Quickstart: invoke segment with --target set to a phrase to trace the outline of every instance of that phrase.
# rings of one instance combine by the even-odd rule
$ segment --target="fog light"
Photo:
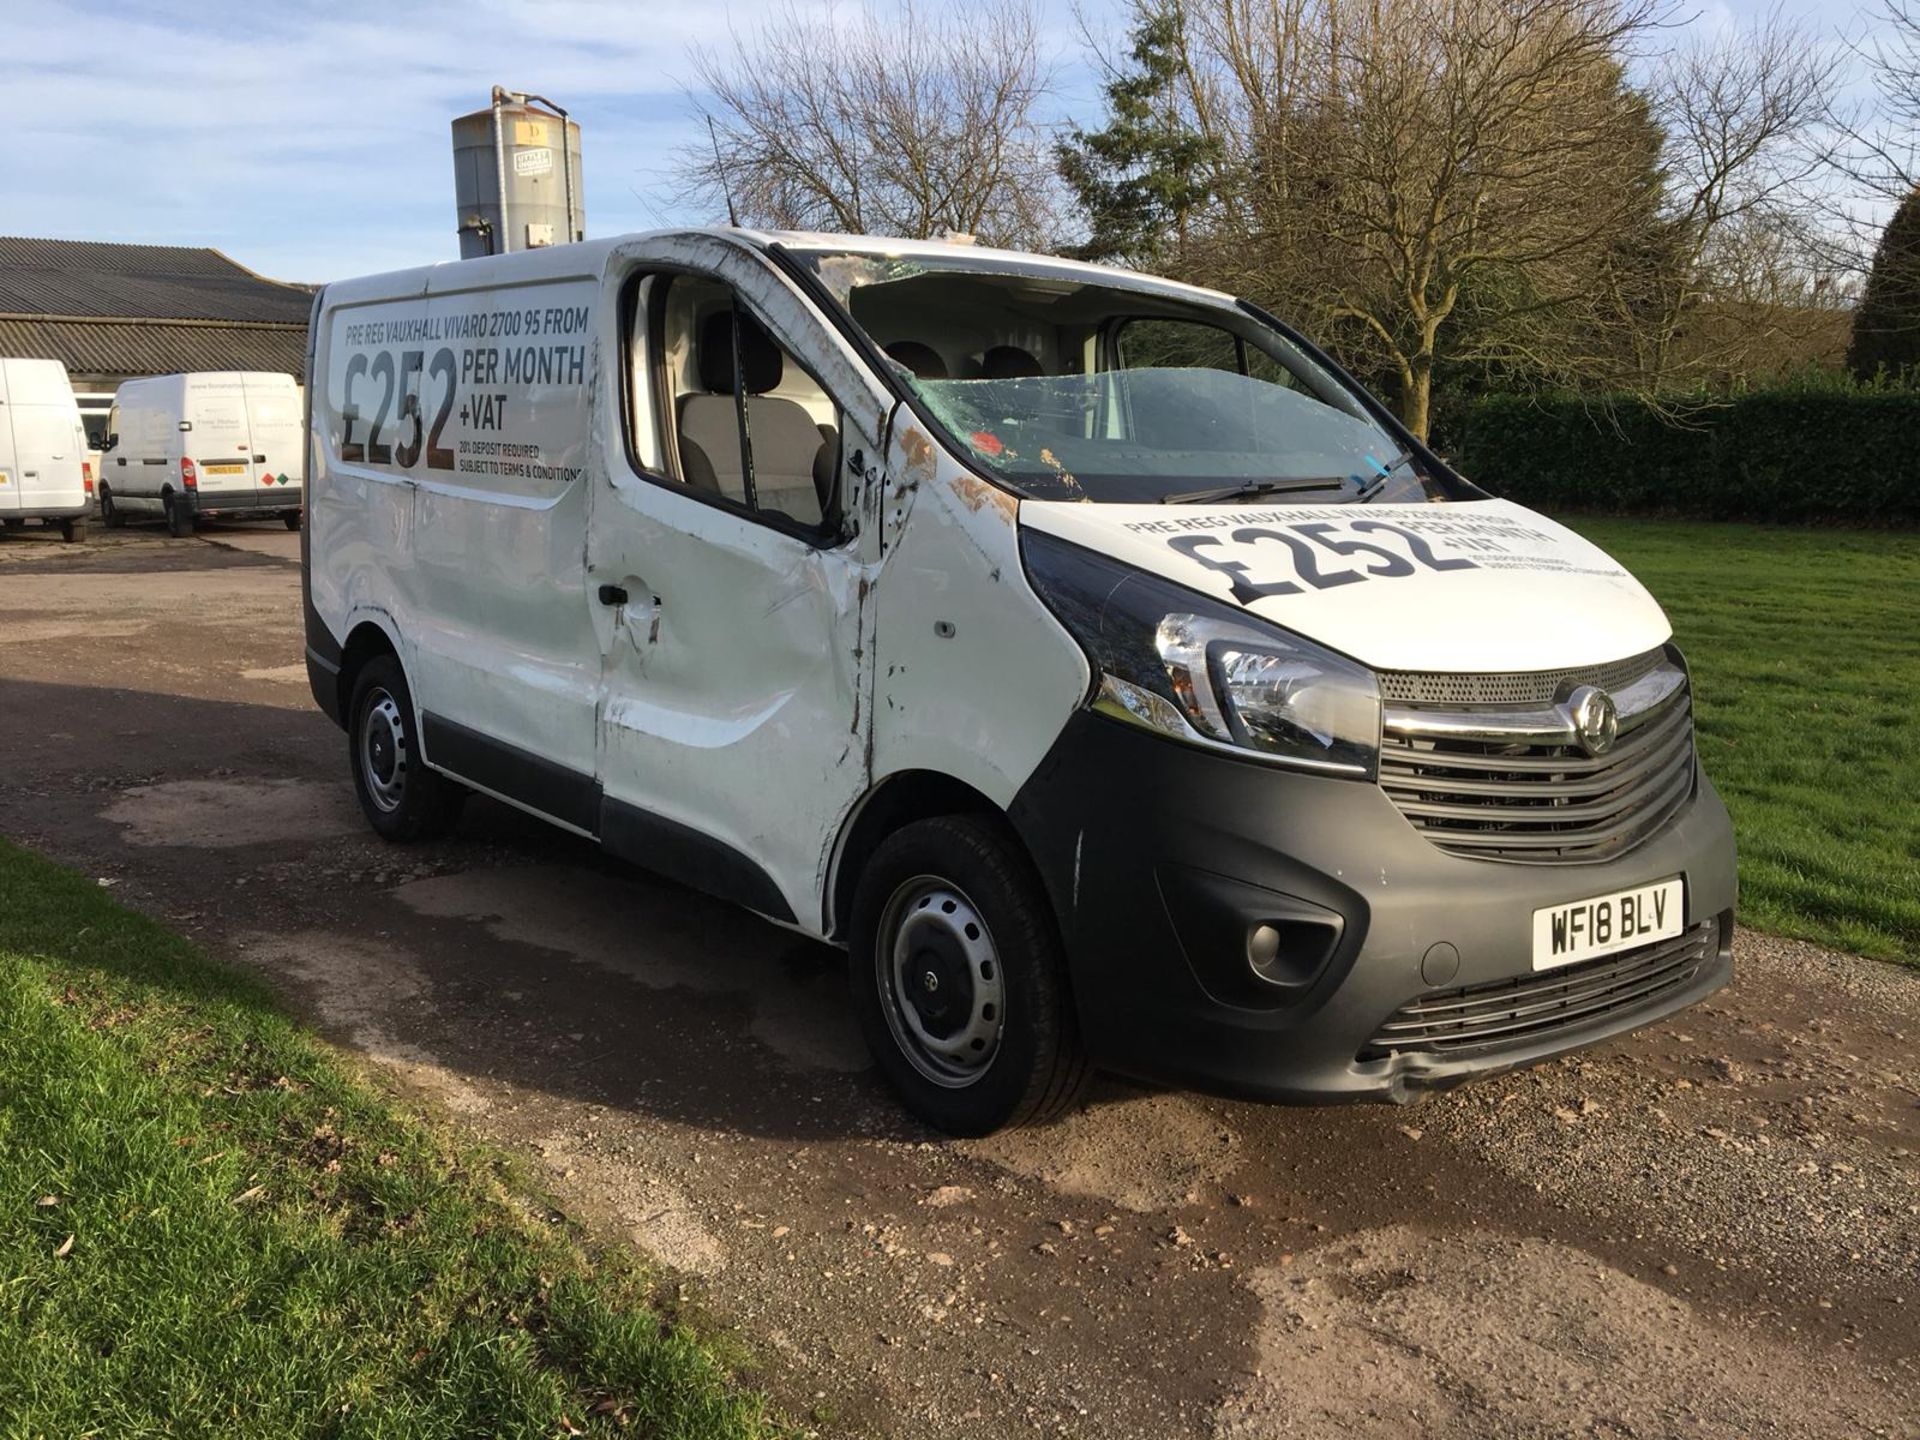
[[[1248,958],[1254,969],[1264,975],[1268,974],[1278,956],[1281,938],[1278,930],[1273,925],[1263,924],[1251,930],[1248,941]]]
[[[1247,957],[1252,972],[1261,982],[1291,990],[1300,990],[1317,974],[1330,955],[1340,935],[1340,924],[1317,918],[1277,918],[1256,925],[1247,934]]]
[[[1337,951],[1346,924],[1343,915],[1315,902],[1210,872],[1163,865],[1156,873],[1173,930],[1196,979],[1212,1000],[1237,1007],[1270,1010],[1304,999]]]

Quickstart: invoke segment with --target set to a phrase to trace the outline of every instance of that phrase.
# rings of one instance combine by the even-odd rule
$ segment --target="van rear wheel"
[[[67,519],[60,522],[59,527],[64,543],[74,543],[85,540],[88,532],[87,522],[83,519]]]
[[[904,827],[881,844],[860,879],[853,916],[850,973],[854,1006],[874,1058],[908,1109],[928,1123],[951,1134],[972,1136],[1055,1118],[1078,1100],[1088,1074],[1067,985],[1063,952],[1046,896],[1028,860],[996,824],[963,814],[920,821]]]
[[[301,511],[289,511],[283,513],[282,517],[286,530],[298,532],[302,523]]]
[[[350,708],[349,759],[357,795],[370,826],[385,839],[401,843],[440,838],[454,825],[468,792],[454,781],[428,768],[420,757],[413,702],[401,666],[395,657],[382,655],[366,663],[356,679]]]
[[[176,495],[168,494],[164,502],[165,517],[169,534],[175,538],[185,538],[194,534],[195,520],[191,507]]]

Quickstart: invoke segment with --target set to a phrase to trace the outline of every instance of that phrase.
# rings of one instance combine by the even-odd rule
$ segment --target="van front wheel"
[[[99,504],[102,521],[109,530],[123,528],[126,522],[124,513],[120,511],[114,503],[110,490],[103,485],[100,490]]]
[[[948,816],[908,824],[881,844],[859,882],[852,927],[850,973],[855,1010],[879,1066],[910,1111],[951,1135],[977,1135],[1054,1118],[1075,1103],[1087,1077],[1057,932],[1043,889],[1026,858],[996,825],[972,816]]]
[[[438,838],[446,833],[457,819],[467,792],[454,781],[428,768],[421,759],[415,728],[415,711],[402,668],[392,656],[380,656],[366,663],[356,680],[350,709],[349,756],[357,796],[372,828],[385,839],[401,843]]]

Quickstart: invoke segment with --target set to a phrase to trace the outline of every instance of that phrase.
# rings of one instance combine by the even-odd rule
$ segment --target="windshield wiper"
[[[1383,465],[1368,455],[1368,460],[1379,468],[1374,478],[1363,483],[1356,494],[1356,499],[1363,501],[1370,499],[1382,487],[1393,472],[1414,459],[1413,451],[1403,451],[1393,459]]]
[[[1282,481],[1265,480],[1244,482],[1235,485],[1171,494],[1161,497],[1162,504],[1202,503],[1243,498],[1256,498],[1267,495],[1342,489],[1345,482],[1338,478],[1311,478]]]

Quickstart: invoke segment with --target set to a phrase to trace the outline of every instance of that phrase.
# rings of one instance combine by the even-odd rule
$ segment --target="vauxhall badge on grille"
[[[1577,742],[1589,756],[1598,757],[1611,749],[1618,735],[1619,719],[1615,702],[1606,692],[1592,685],[1580,685],[1573,689],[1561,703],[1561,709],[1571,723]]]

